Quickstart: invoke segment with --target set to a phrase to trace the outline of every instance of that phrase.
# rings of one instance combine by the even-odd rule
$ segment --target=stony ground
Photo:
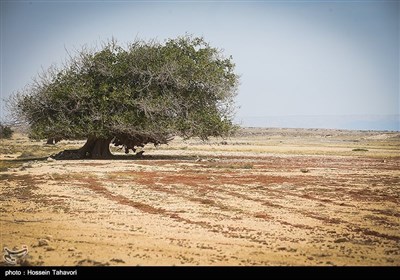
[[[30,253],[18,262],[27,265],[284,265],[400,265],[400,134],[385,132],[361,132],[326,130],[274,129],[244,129],[234,138],[226,140],[214,139],[209,142],[174,140],[168,147],[146,148],[145,157],[140,159],[129,157],[117,160],[55,161],[39,158],[62,149],[82,145],[83,142],[61,142],[54,147],[28,140],[26,136],[16,135],[13,140],[2,140],[0,162],[0,247],[19,249],[26,244]]]

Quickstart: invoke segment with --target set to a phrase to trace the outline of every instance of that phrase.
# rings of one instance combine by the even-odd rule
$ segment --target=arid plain
[[[121,157],[111,160],[51,160],[48,156],[64,149],[82,146],[85,141],[62,141],[55,145],[46,145],[44,141],[31,141],[25,135],[17,134],[10,140],[1,140],[0,155],[0,247],[19,249],[25,244],[30,252],[18,262],[24,265],[122,265],[126,266],[147,265],[275,265],[279,266],[306,265],[379,265],[400,266],[400,133],[312,129],[262,129],[248,128],[239,130],[238,135],[229,139],[211,139],[206,143],[194,138],[187,141],[177,138],[168,145],[157,147],[147,146],[143,157],[122,156],[122,151],[112,150]],[[2,265],[7,265],[2,258]]]

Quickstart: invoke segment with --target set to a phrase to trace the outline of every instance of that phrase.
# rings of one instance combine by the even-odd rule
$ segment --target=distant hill
[[[314,128],[337,129],[360,130],[396,131],[400,131],[400,115],[352,115],[330,116],[325,115],[313,116],[301,115],[303,116],[244,116],[236,118],[240,125],[246,127],[268,127],[291,128]]]

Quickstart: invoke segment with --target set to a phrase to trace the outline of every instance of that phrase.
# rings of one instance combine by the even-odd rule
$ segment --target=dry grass
[[[81,146],[83,141],[62,142],[50,147],[43,142],[35,142],[19,135],[0,149],[12,151],[1,155],[0,166],[1,234],[1,246],[19,246],[25,243],[29,248],[29,258],[23,263],[31,265],[394,265],[400,265],[399,249],[400,183],[399,134],[387,133],[271,129],[246,131],[240,136],[228,140],[214,139],[207,143],[194,139],[187,141],[177,138],[168,146],[146,148],[145,157],[141,159],[53,161],[35,159],[31,157],[45,157],[49,153]],[[49,246],[38,246],[38,240],[48,235],[52,236]],[[351,151],[365,147],[369,152]]]

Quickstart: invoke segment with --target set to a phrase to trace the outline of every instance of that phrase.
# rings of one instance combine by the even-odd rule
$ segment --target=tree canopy
[[[109,143],[124,147],[127,152],[148,143],[165,144],[177,135],[187,138],[197,136],[204,140],[211,136],[228,136],[235,127],[232,121],[234,112],[234,102],[239,78],[235,73],[232,57],[225,57],[221,50],[210,46],[203,38],[184,36],[173,39],[169,39],[164,42],[137,40],[123,48],[114,40],[104,43],[99,50],[83,49],[70,56],[68,62],[61,68],[52,67],[37,76],[33,83],[15,95],[13,109],[19,118],[29,123],[31,130],[30,136],[34,138],[75,139],[89,139],[84,147],[70,154],[77,158],[100,158],[109,156]],[[68,157],[66,152],[59,157]]]

